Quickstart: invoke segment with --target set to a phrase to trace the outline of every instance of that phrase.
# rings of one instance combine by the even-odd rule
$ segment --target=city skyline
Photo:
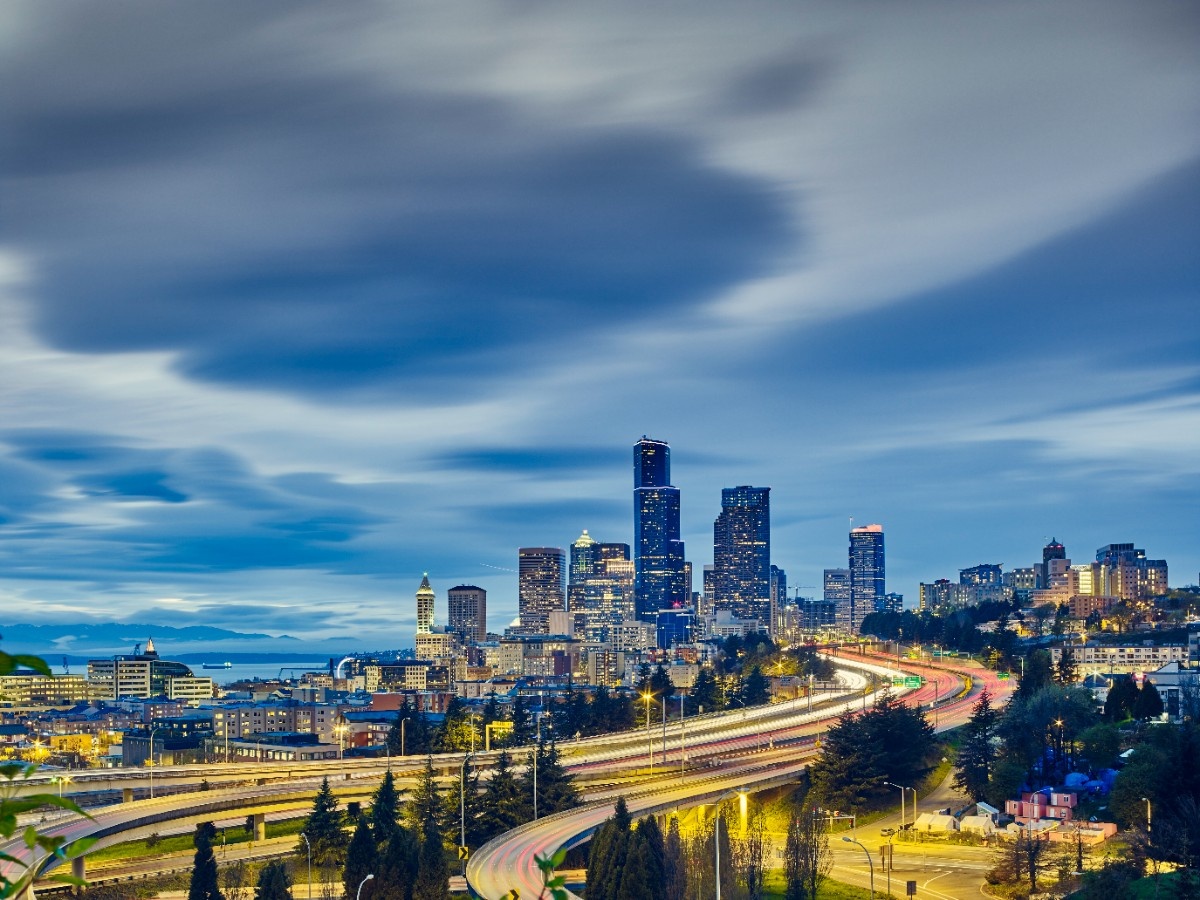
[[[725,487],[771,486],[771,558],[803,596],[820,596],[824,570],[844,567],[849,520],[887,529],[887,587],[915,605],[919,585],[985,562],[1034,567],[1052,537],[1077,561],[1112,542],[1131,542],[1170,564],[1172,585],[1195,583],[1200,566],[1193,511],[1200,506],[1200,141],[1196,7],[1164,2],[985,6],[920,3],[862,13],[842,4],[696,4],[687,15],[615,3],[572,8],[471,5],[468,13],[405,4],[368,10],[306,5],[9,4],[0,14],[6,128],[0,183],[7,202],[0,269],[0,622],[157,622],[402,646],[415,631],[414,589],[428,571],[442,623],[448,587],[484,588],[493,630],[517,617],[517,548],[569,546],[585,527],[597,541],[636,544],[630,508],[629,447],[642,434],[671,441],[682,540],[699,589]]]

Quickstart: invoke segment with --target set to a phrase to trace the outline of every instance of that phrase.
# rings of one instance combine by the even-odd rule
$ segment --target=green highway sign
[[[1007,680],[1011,677],[1011,673],[1007,672],[997,672],[997,680]]]
[[[920,688],[922,680],[921,676],[908,676],[904,679],[905,687],[912,688]]]

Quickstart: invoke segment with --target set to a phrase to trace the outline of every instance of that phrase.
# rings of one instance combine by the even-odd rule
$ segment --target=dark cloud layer
[[[614,325],[667,314],[766,269],[792,230],[782,206],[764,184],[706,163],[697,144],[681,134],[640,126],[587,127],[540,116],[493,96],[440,92],[312,67],[233,18],[198,42],[180,33],[172,12],[142,6],[127,22],[138,38],[116,33],[110,14],[102,27],[110,42],[79,48],[75,29],[60,36],[48,28],[36,58],[17,53],[0,74],[9,84],[33,84],[47,56],[83,82],[95,74],[120,86],[117,98],[72,89],[64,73],[12,104],[3,173],[11,241],[48,264],[40,274],[39,332],[56,346],[91,353],[152,349],[181,350],[180,369],[199,379],[317,393],[391,382],[410,388],[477,391],[516,362],[532,368],[577,350]],[[213,55],[226,63],[219,74],[203,62]],[[136,172],[141,190],[120,188]]]

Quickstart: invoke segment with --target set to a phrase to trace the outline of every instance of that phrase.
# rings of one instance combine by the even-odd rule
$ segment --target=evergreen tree
[[[1104,707],[1104,716],[1109,722],[1118,723],[1131,717],[1134,705],[1138,696],[1138,690],[1131,676],[1124,676],[1115,678],[1106,696]]]
[[[194,858],[194,863],[189,886],[188,900],[223,900],[223,896],[219,888],[218,879],[218,869],[212,845],[216,832],[213,822],[203,822],[196,826],[193,841],[196,850]]]
[[[880,792],[887,778],[883,771],[883,749],[871,740],[864,722],[849,711],[843,713],[825,735],[819,757],[810,768],[814,793],[825,806],[838,809],[848,809],[865,806],[871,796]]]
[[[312,812],[308,816],[303,830],[311,844],[312,858],[317,865],[322,867],[340,865],[345,845],[345,834],[343,830],[341,817],[337,812],[338,802],[329,786],[328,777],[325,777],[314,800]],[[297,853],[306,849],[302,839],[297,846]]]
[[[1161,696],[1154,684],[1147,680],[1139,691],[1133,704],[1132,713],[1133,717],[1139,721],[1154,718],[1161,716],[1164,708]]]
[[[465,824],[465,842],[468,847],[477,847],[482,844],[479,818],[482,808],[479,772],[469,763],[460,773],[462,780],[443,795],[442,821],[445,828],[446,844],[458,845],[462,837],[460,827]]]
[[[449,870],[447,866],[440,835],[431,831],[426,834],[421,846],[418,870],[413,889],[413,900],[450,900],[449,883]]]
[[[413,834],[407,828],[399,827],[392,834],[384,851],[379,860],[379,868],[371,896],[371,900],[413,900],[413,885],[418,875],[420,846]]]
[[[654,694],[660,701],[672,695],[674,691],[674,686],[666,669],[661,663],[655,669],[650,677],[649,686],[650,692]]]
[[[410,795],[405,808],[405,817],[409,826],[421,840],[431,834],[441,835],[441,813],[443,805],[436,781],[431,755],[427,760],[416,785]]]
[[[664,843],[664,889],[663,894],[664,900],[685,900],[687,883],[683,844],[680,832],[678,819],[672,816]]]
[[[623,796],[618,798],[612,816],[602,825],[592,843],[588,866],[588,900],[616,900],[623,883],[623,872],[628,860],[631,840],[631,818]]]
[[[371,822],[373,837],[375,844],[382,847],[389,841],[392,834],[398,826],[399,801],[395,787],[393,774],[389,769],[372,797],[371,812]]]
[[[689,697],[685,704],[688,711],[694,714],[699,712],[701,706],[705,712],[713,712],[721,709],[720,698],[720,688],[710,667],[704,666],[700,670],[694,683],[689,693]]]
[[[490,693],[481,713],[481,724],[484,729],[488,725],[501,719],[501,713],[498,698],[495,692]]]
[[[568,773],[561,764],[556,744],[542,742],[527,756],[528,762],[520,780],[523,795],[530,798],[532,808],[534,765],[534,752],[537,760],[537,810],[540,817],[571,808],[578,803],[578,792],[573,782],[574,776]]]
[[[479,822],[482,841],[486,841],[530,820],[530,807],[511,766],[511,759],[505,750],[497,759],[480,802]]]
[[[534,737],[534,722],[526,698],[518,693],[513,703],[511,716],[513,727],[509,739],[510,746],[522,746],[532,742]]]
[[[1038,649],[1030,653],[1026,659],[1024,670],[1019,681],[1017,696],[1024,698],[1030,698],[1053,682],[1053,675],[1050,655],[1047,651]]]
[[[665,844],[663,834],[654,816],[648,815],[639,821],[636,832],[637,839],[645,848],[646,883],[651,887],[650,896],[662,897],[666,879]]]
[[[343,874],[343,883],[347,897],[352,897],[365,876],[371,873],[375,873],[378,866],[379,856],[376,840],[366,818],[360,816],[348,849]]]
[[[756,664],[743,681],[741,686],[740,695],[742,700],[746,706],[755,706],[767,703],[770,699],[769,681]]]
[[[1078,680],[1078,670],[1071,647],[1068,645],[1064,645],[1054,672],[1055,681],[1061,685],[1072,685]]]
[[[957,773],[953,785],[976,801],[984,799],[987,795],[992,766],[997,754],[994,742],[998,714],[992,706],[989,693],[985,689],[974,705],[971,717],[966,725],[957,760]]]
[[[621,879],[614,900],[643,900],[647,898],[660,896],[662,882],[655,884],[652,880],[650,850],[636,832],[628,836],[628,849],[625,856],[625,862],[621,872]]]
[[[281,861],[271,861],[260,872],[255,892],[255,900],[292,900],[291,883],[285,863]]]

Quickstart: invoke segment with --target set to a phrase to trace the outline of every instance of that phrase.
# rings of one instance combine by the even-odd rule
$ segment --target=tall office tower
[[[486,619],[486,590],[472,585],[460,585],[448,590],[448,623],[447,630],[459,633],[464,643],[480,643],[487,640]]]
[[[769,488],[740,486],[722,489],[722,509],[714,524],[714,595],[717,609],[730,609],[736,618],[757,619],[766,626],[770,626],[770,531]]]
[[[851,602],[852,632],[859,633],[864,618],[875,610],[885,595],[885,563],[883,526],[876,524],[850,529],[849,566],[851,574]]]
[[[1039,572],[1041,582],[1036,586],[1042,590],[1050,587],[1049,561],[1054,560],[1066,560],[1065,547],[1052,537],[1051,542],[1043,548],[1042,561]]]
[[[670,485],[670,452],[668,443],[644,437],[634,445],[634,527],[635,609],[637,618],[653,622],[659,610],[686,606],[689,595],[685,582],[684,544],[680,539],[680,494],[678,489]]]
[[[786,629],[787,591],[786,574],[784,570],[773,564],[770,567],[770,633],[773,638],[784,633]]]
[[[1148,599],[1167,592],[1168,567],[1166,560],[1148,560],[1144,550],[1136,547],[1131,543],[1105,545],[1096,551],[1096,561],[1105,571],[1107,588],[1103,593],[1125,600]]]
[[[581,535],[570,547],[570,556],[567,595],[567,607],[572,612],[584,612],[587,584],[596,572],[597,544],[585,528]]]
[[[625,620],[634,618],[633,599],[634,572],[628,543],[598,543],[585,531],[571,547],[568,590],[568,609],[573,615],[582,616],[584,632],[588,640],[608,641],[614,626]]]
[[[565,610],[565,554],[561,548],[519,548],[519,613],[522,630],[528,633],[547,633],[550,612]]]
[[[835,611],[835,623],[838,631],[846,633],[851,632],[853,627],[851,582],[851,574],[849,569],[824,569],[823,598],[826,602],[833,604]]]
[[[432,630],[434,611],[435,593],[430,584],[427,573],[424,573],[421,583],[416,593],[417,618],[416,625],[416,634],[430,634]]]
[[[712,564],[703,566],[701,601],[697,609],[698,615],[707,616],[714,613],[715,572]]]

